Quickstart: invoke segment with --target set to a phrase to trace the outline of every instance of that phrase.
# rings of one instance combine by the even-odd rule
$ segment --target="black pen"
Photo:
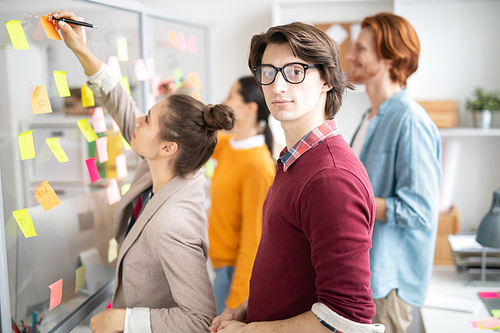
[[[76,25],[92,28],[97,29],[98,27],[90,23],[80,21],[76,21],[71,19],[63,18],[59,18],[52,16],[47,16],[50,18],[54,20],[61,21],[71,24]]]

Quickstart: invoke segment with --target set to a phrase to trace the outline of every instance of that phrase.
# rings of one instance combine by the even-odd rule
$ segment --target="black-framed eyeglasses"
[[[277,68],[271,65],[265,64],[253,68],[254,73],[257,80],[261,85],[268,85],[272,84],[275,80],[277,73],[281,72],[284,79],[289,83],[294,84],[298,84],[304,81],[307,69],[319,69],[316,65],[312,65],[300,63],[290,63],[285,65],[281,68]]]

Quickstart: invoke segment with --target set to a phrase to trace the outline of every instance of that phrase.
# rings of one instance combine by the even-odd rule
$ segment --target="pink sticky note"
[[[121,197],[120,190],[118,186],[116,178],[112,178],[106,187],[106,190],[109,204],[112,205],[120,201]]]
[[[149,56],[146,60],[147,70],[148,74],[148,78],[152,78],[155,74],[155,69],[154,58],[150,57]]]
[[[98,107],[94,109],[94,112],[92,116],[93,128],[95,133],[102,133],[107,131],[107,128],[103,111],[102,107]]]
[[[92,183],[100,180],[101,178],[98,170],[96,165],[95,158],[90,158],[85,161],[87,166],[88,171],[91,182]]]
[[[498,317],[493,316],[489,318],[479,321],[477,321],[477,324],[480,328],[485,329],[490,329],[499,328],[500,326],[500,321]]]
[[[177,41],[179,50],[184,52],[187,51],[187,46],[185,38],[184,33],[180,32],[178,33],[177,34]]]
[[[188,46],[189,52],[193,54],[197,52],[197,50],[196,37],[194,35],[190,35],[188,38]]]
[[[62,292],[63,280],[61,277],[61,279],[54,283],[49,286],[50,290],[51,290],[50,295],[50,300],[49,311],[56,307],[61,303],[62,297]]]
[[[138,81],[143,81],[147,80],[148,76],[148,74],[146,66],[144,60],[141,58],[140,58],[136,60],[134,64],[135,72],[135,76]]]
[[[472,328],[478,328],[477,323],[475,321],[471,321],[471,324]]]
[[[120,78],[122,77],[122,74],[118,58],[117,56],[109,56],[108,59],[108,65],[116,75]]]
[[[151,78],[152,95],[153,94],[156,96],[160,94],[160,92],[159,88],[161,83],[161,77],[158,73]]]
[[[86,31],[85,28],[81,27],[82,34],[82,38],[85,44],[86,43],[87,43]],[[79,20],[80,21],[84,22],[84,18],[82,17],[77,17]]]
[[[500,298],[500,296],[498,292],[480,292],[478,293],[480,297],[480,298],[484,299],[499,298]]]
[[[112,302],[110,301],[111,302],[107,305],[106,309],[111,309],[112,307]]]
[[[122,154],[117,156],[116,157],[116,161],[117,177],[118,179],[122,179],[128,176],[128,172],[126,160],[126,155]]]
[[[96,140],[96,145],[98,156],[99,162],[102,163],[108,161],[108,153],[107,148],[108,138],[106,137],[101,137]]]
[[[120,129],[116,122],[115,123],[114,119],[112,119],[112,129],[115,133],[116,132],[120,131]]]

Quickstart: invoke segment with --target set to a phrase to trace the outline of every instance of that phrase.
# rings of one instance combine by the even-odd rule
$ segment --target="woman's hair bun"
[[[214,105],[210,104],[205,107],[204,118],[207,125],[208,129],[215,131],[224,129],[225,130],[231,130],[234,126],[235,118],[234,111],[228,106],[222,104],[218,104]]]

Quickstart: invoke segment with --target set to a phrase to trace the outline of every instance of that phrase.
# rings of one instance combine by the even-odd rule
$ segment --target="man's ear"
[[[174,155],[178,150],[178,145],[176,142],[164,141],[162,144],[160,152],[161,155],[166,157]]]

